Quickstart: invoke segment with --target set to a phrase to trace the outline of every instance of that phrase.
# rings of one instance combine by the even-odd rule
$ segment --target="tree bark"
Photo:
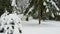
[[[41,21],[39,17],[39,24],[41,24]]]
[[[41,18],[40,14],[41,16],[40,11],[38,11],[38,12],[39,24],[41,24],[40,20],[41,22]]]

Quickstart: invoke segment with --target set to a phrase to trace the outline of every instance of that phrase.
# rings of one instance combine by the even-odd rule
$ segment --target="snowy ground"
[[[38,21],[39,20],[29,20],[31,21],[26,21],[28,22],[24,21],[22,22],[23,28],[23,33],[21,34],[60,34],[60,22],[58,21],[51,21],[47,20],[45,21],[41,21],[41,24],[39,26]]]
[[[38,20],[31,19],[28,21],[21,20],[23,21],[21,21],[22,27],[22,34],[60,34],[60,21],[56,21],[50,20],[41,21],[41,24],[38,24]],[[20,18],[22,18],[22,15],[20,15]],[[4,34],[2,33],[0,33],[0,34]],[[17,33],[16,29],[15,30]],[[15,32],[15,34],[16,34],[16,33]]]

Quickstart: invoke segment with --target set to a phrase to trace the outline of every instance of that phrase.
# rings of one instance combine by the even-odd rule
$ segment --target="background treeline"
[[[23,13],[24,15],[27,15],[27,21],[29,16],[32,16],[34,19],[39,19],[39,22],[40,22],[40,20],[60,20],[60,15],[59,14],[60,14],[60,10],[58,11],[54,5],[52,5],[52,3],[50,1],[53,1],[59,9],[60,9],[60,0],[49,0],[47,1],[47,0],[30,0],[28,1],[29,3],[24,4],[24,3],[21,3],[21,5],[24,5],[24,6],[28,4],[29,4],[28,7],[26,7],[26,9],[24,9],[24,8],[20,6],[24,12]],[[12,9],[13,7],[11,6],[12,1],[11,0],[0,0],[0,17],[5,12],[5,8],[8,12],[12,12]],[[43,5],[44,2],[46,3],[46,5]],[[30,11],[29,10],[32,8],[32,10]],[[47,10],[50,10],[47,12]],[[17,1],[18,4],[18,1]],[[22,0],[21,0],[22,1]],[[24,9],[24,10],[23,9]]]
[[[26,11],[24,13],[25,16],[27,14],[27,16],[33,16],[34,19],[37,19],[38,18],[38,19],[41,19],[44,20],[47,19],[47,20],[60,20],[60,15],[59,14],[60,13],[60,10],[58,10],[54,5],[54,4],[52,4],[50,1],[51,1],[51,0],[47,1],[47,0],[30,0],[30,5],[26,8]],[[60,9],[60,3],[59,2],[60,0],[52,0],[56,5]],[[43,5],[43,2],[45,2],[46,3],[46,5]],[[31,11],[29,11],[32,8],[33,8]],[[48,12],[46,10],[49,10]],[[36,15],[38,15],[36,16]],[[28,13],[28,14],[27,13]],[[28,17],[27,18],[28,18]]]

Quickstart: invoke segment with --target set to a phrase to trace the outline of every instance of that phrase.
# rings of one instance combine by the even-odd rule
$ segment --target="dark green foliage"
[[[3,10],[7,9],[8,12],[12,12],[11,0],[0,0],[0,17],[5,11]]]
[[[43,13],[45,9],[45,6],[43,4],[43,0],[31,0],[30,4],[27,8],[24,14],[25,16],[27,14],[32,16],[37,12],[38,12],[38,16],[37,16],[39,19],[39,23],[40,25],[40,21],[42,17]],[[33,10],[30,12],[29,12],[28,14],[28,12],[30,8],[32,8],[34,6]]]
[[[60,21],[60,15],[56,15],[55,20]]]
[[[33,18],[36,18],[39,19],[39,22],[40,22],[40,20],[50,19],[49,20],[60,20],[60,16],[57,16],[57,13],[59,13],[58,11],[54,5],[53,6],[51,2],[48,2],[46,0],[32,0],[30,1],[30,5],[27,8],[25,12],[24,15],[26,15],[28,13],[28,15],[32,16]],[[46,2],[48,4],[45,6],[43,5],[43,2]],[[38,12],[38,16],[36,17],[34,16],[35,13]],[[28,11],[30,10],[30,8],[32,8],[33,7],[33,9],[31,10],[31,12],[28,13]],[[47,13],[46,10],[47,8],[50,10]],[[53,0],[54,2],[56,3],[57,6],[57,3],[55,2],[55,0]],[[54,17],[52,16],[53,13]],[[48,1],[51,1],[51,0]],[[45,7],[48,6],[48,7]],[[39,24],[40,24],[40,23]]]
[[[25,13],[24,11],[24,15],[26,15],[31,7],[36,5],[35,4],[36,2],[37,4],[37,0],[31,0],[30,5],[27,7]],[[38,6],[36,6],[36,7],[37,7]],[[34,10],[35,10],[35,9],[34,8]]]

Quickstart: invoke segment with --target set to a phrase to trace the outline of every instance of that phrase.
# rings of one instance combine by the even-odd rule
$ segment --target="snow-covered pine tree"
[[[15,0],[8,0],[6,1],[6,0],[2,0],[5,1],[7,4],[5,4],[3,3],[3,5],[5,6],[4,8],[6,8],[4,9],[6,12],[0,17],[0,24],[1,26],[0,26],[0,33],[3,33],[3,34],[21,34],[22,33],[22,30],[20,26],[21,26],[21,18],[18,17],[18,15],[15,13],[9,11],[11,8],[10,6],[12,6],[12,9],[14,9],[13,11],[15,12],[15,8],[16,6],[15,6]],[[8,12],[12,14],[8,14]],[[10,1],[13,1],[10,3]],[[7,3],[7,1],[9,2]],[[10,3],[10,4],[9,3]],[[12,3],[12,4],[11,4]],[[10,8],[10,9],[9,8]],[[6,9],[6,10],[5,9]],[[9,10],[8,9],[9,9]]]
[[[48,13],[46,10],[46,16],[47,17],[50,19],[54,19],[55,20],[58,10],[59,12],[59,7],[58,7],[56,2],[58,1],[52,0],[48,0],[50,1],[45,1],[46,3],[46,9],[48,8],[49,9]]]
[[[53,1],[55,0],[30,0],[30,5],[27,7],[25,13],[24,11],[24,15],[29,15],[33,16],[37,11],[38,13],[39,23],[40,25],[40,19],[51,19],[49,18],[54,19],[55,17],[55,15],[58,15],[56,14],[58,10],[59,12],[59,9],[57,5],[56,6],[56,2]],[[29,10],[33,7],[33,8],[30,12]],[[45,4],[45,5],[44,6],[44,4]]]

